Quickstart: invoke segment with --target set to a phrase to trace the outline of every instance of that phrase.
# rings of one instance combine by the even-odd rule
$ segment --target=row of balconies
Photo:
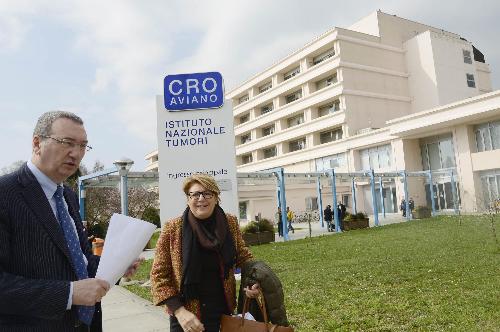
[[[257,117],[271,112],[303,98],[303,97],[338,83],[337,71],[335,70],[319,77],[314,82],[307,82],[306,84],[284,94],[278,96],[261,104],[256,107],[237,115],[235,118],[235,125],[243,124]]]
[[[250,163],[254,161],[262,160],[306,149],[306,148],[328,143],[343,139],[343,130],[341,126],[337,126],[326,130],[311,133],[285,142],[281,142],[271,146],[267,146],[251,152],[240,155],[237,159],[237,165],[242,165]]]
[[[235,139],[235,144],[236,146],[248,143],[254,140],[269,136],[277,132],[300,125],[306,122],[322,118],[340,111],[341,109],[340,105],[341,105],[340,99],[334,99],[333,101],[329,101],[325,104],[297,112],[286,117],[275,120],[256,128],[254,128],[241,134],[236,134]]]
[[[282,83],[289,80],[326,60],[334,57],[336,53],[336,43],[332,42],[312,52],[307,56],[299,61],[286,67],[286,68],[263,80],[244,92],[232,98],[233,106],[236,107],[263,93],[268,91]]]

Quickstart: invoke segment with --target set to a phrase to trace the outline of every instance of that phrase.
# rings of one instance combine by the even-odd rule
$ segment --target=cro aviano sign
[[[196,73],[172,75],[167,75],[164,80],[164,104],[166,109],[170,111],[176,111],[219,108],[223,105],[224,99],[223,83],[221,74],[217,72],[207,72],[205,73]]]

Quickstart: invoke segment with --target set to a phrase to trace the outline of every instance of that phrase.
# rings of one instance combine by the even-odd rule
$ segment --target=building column
[[[395,163],[392,168],[396,170],[410,172],[422,170],[422,163],[420,146],[418,139],[397,139],[392,142],[392,146],[393,160]],[[425,206],[426,204],[425,182],[426,178],[424,177],[407,177],[408,189],[408,194],[414,201],[416,206]],[[398,206],[399,206],[402,197],[404,197],[404,192],[403,183],[400,181],[396,181],[396,194]]]
[[[475,137],[472,126],[462,125],[456,127],[453,133],[453,143],[455,152],[457,176],[457,180],[459,183],[459,188],[461,204],[461,208],[463,212],[470,213],[480,210],[480,203],[483,197],[481,190],[481,183],[479,175],[473,172],[473,166],[471,157],[471,153],[475,152]]]

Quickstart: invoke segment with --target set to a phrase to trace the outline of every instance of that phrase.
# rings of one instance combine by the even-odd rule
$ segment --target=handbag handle
[[[259,294],[257,298],[255,299],[264,318],[264,321],[266,325],[268,324],[268,320],[266,306],[264,296],[261,290],[259,288]],[[251,299],[245,295],[245,299],[242,313],[242,317],[243,319],[248,311]],[[242,321],[242,326],[244,322],[244,319]]]

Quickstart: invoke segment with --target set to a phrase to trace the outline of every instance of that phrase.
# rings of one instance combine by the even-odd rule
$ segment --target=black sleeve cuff
[[[172,314],[178,309],[183,306],[184,306],[184,303],[179,295],[177,295],[169,298],[164,301],[164,304],[166,304],[168,308],[172,313]]]

